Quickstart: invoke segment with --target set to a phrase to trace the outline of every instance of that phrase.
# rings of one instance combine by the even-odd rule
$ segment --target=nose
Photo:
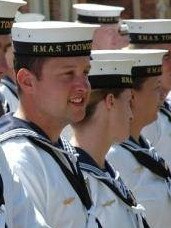
[[[84,75],[83,75],[80,77],[81,76],[77,77],[76,84],[78,90],[84,92],[90,92],[91,88],[91,87],[88,79],[89,78]]]

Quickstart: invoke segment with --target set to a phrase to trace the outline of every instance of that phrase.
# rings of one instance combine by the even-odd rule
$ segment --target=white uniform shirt
[[[13,141],[12,139],[2,144],[7,159],[10,165],[19,176],[23,184],[27,190],[29,195],[34,203],[35,206],[42,215],[48,225],[54,228],[63,227],[79,228],[83,227],[84,228],[86,223],[86,212],[78,196],[71,186],[61,170],[52,157],[40,148],[36,147],[32,144],[24,137]]]
[[[169,120],[168,116],[160,111],[158,114],[158,117],[156,121],[155,121],[151,124],[146,126],[142,131],[142,135],[148,139],[150,139],[149,140],[155,148],[159,154],[161,156],[166,160],[171,170],[171,119]],[[171,117],[171,111],[170,113],[170,119]],[[169,113],[168,114],[169,116]]]
[[[140,203],[144,206],[146,210],[147,220],[152,228],[171,228],[171,218],[170,214],[171,208],[171,199],[168,193],[168,188],[166,183],[164,179],[158,176],[153,173],[148,169],[141,165],[129,151],[119,145],[114,145],[107,154],[107,158],[112,165],[117,169],[118,169],[127,186],[131,189],[137,200]]]
[[[0,211],[0,227],[3,228],[5,227],[5,222],[8,227],[9,228],[27,228],[34,227],[32,228],[43,227],[47,227],[44,222],[41,216],[37,214],[36,216],[33,206],[24,189],[17,175],[15,174],[12,175],[11,171],[9,167],[3,151],[0,148],[0,172],[3,182],[3,187],[5,206],[3,205],[1,206]],[[40,224],[38,221],[38,216],[41,220]],[[13,150],[10,151],[13,152]]]
[[[0,83],[0,92],[3,96],[5,100],[5,105],[8,112],[10,111],[11,112],[15,112],[17,109],[19,101],[18,100],[16,92],[15,84],[10,81],[9,82],[9,78],[8,80],[7,77],[4,78],[0,80],[5,82],[4,83]],[[4,84],[5,83],[7,84]]]
[[[96,211],[97,216],[103,228],[115,228],[113,227],[122,228],[144,228],[141,215],[144,214],[144,208],[140,205],[137,207],[132,207],[127,204],[111,189],[107,185],[100,180],[105,179],[118,189],[124,194],[127,190],[123,182],[119,181],[120,176],[118,172],[112,171],[112,167],[108,168],[106,171],[99,168],[98,167],[95,162],[87,153],[82,150],[77,148],[77,152],[80,154],[79,159],[81,168],[82,168],[85,179],[89,187],[89,191],[93,200],[94,207]],[[114,180],[115,184],[112,184]],[[112,175],[113,177],[115,179],[112,179]]]
[[[33,143],[25,136],[15,137],[15,135],[19,133],[14,133],[12,138],[2,142],[2,147],[5,153],[7,159],[12,170],[19,176],[31,199],[34,204],[36,209],[40,212],[43,217],[48,225],[53,228],[83,228],[88,227],[92,228],[92,226],[87,226],[88,218],[91,218],[92,216],[88,217],[88,213],[77,194],[65,176],[57,162],[53,159],[51,155],[41,148],[37,146]],[[64,153],[68,153],[61,150],[56,147],[53,147],[53,150],[66,166],[71,170],[71,168],[64,154]],[[24,130],[20,131],[21,135],[27,134],[27,129],[22,129]],[[40,136],[35,132],[32,133],[34,137]],[[3,116],[4,120],[7,116],[12,116],[10,114]],[[3,136],[1,133],[0,137],[2,141]],[[73,161],[76,157],[72,155]]]

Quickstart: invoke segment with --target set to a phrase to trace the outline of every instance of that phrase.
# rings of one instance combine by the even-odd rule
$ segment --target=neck
[[[108,126],[103,126],[106,124],[100,123],[94,120],[93,121],[89,121],[89,123],[84,126],[74,128],[74,136],[71,142],[73,146],[76,146],[81,148],[87,152],[96,162],[99,166],[99,167],[104,168],[105,160],[105,156],[109,149],[112,143],[112,138],[110,134],[109,136],[109,131],[107,127]]]
[[[63,128],[62,127],[59,121],[59,125],[55,120],[55,123],[51,120],[43,115],[37,113],[36,110],[31,112],[29,111],[33,109],[27,110],[27,108],[23,108],[20,104],[19,107],[15,114],[16,117],[24,120],[29,121],[37,125],[49,138],[52,143],[58,142],[57,141]]]
[[[139,142],[139,139],[142,128],[140,125],[141,124],[139,124],[135,121],[134,121],[131,123],[130,134],[132,136],[136,142]]]

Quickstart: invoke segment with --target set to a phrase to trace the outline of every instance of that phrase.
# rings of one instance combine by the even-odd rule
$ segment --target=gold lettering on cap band
[[[89,41],[72,42],[58,43],[29,43],[23,42],[13,41],[15,54],[21,54],[37,56],[73,56],[90,55],[92,40],[87,40]]]
[[[11,21],[0,21],[0,29],[11,29],[13,24],[13,22]]]
[[[121,79],[121,83],[126,84],[124,83],[129,84],[133,84],[133,82],[132,77],[128,76],[122,76]]]
[[[116,18],[112,17],[98,17],[98,22],[101,23],[111,23],[116,22]]]
[[[122,88],[132,88],[134,84],[134,81],[132,76],[130,75],[126,75],[116,74],[118,75],[112,74],[105,74],[103,75],[89,75],[89,77],[88,78],[91,85],[92,89],[98,89],[102,88],[105,89]]]
[[[33,44],[33,53],[37,53],[35,54],[42,53],[46,54],[50,53],[48,54],[53,53],[60,53],[62,50],[60,45],[53,46],[51,45],[39,45],[35,44],[34,46]]]
[[[144,43],[170,43],[171,41],[171,34],[142,34],[130,33],[130,40],[131,38],[130,42],[133,43],[138,43],[136,44],[141,43],[139,44]]]
[[[71,51],[80,51],[91,50],[91,43],[82,43],[78,44],[66,45],[67,46],[67,50],[70,52]]]
[[[133,66],[132,71],[133,78],[134,77],[147,77],[160,76],[162,73],[162,65],[153,65],[151,66]]]
[[[150,67],[147,67],[147,74],[150,74],[148,75],[153,74],[151,75],[156,74],[161,74],[162,72],[162,67],[160,66],[154,66]]]
[[[90,23],[105,24],[109,24],[118,23],[119,19],[119,16],[115,17],[110,17],[96,16],[92,16],[78,15],[78,21],[86,23]]]
[[[0,18],[0,34],[7,34],[11,33],[11,29],[14,21],[14,18]]]

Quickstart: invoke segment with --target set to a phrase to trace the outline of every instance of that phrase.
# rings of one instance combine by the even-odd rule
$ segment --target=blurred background
[[[141,18],[145,19],[156,18],[171,18],[171,0],[25,0],[28,2],[27,6],[21,7],[20,11],[24,13],[26,12],[39,13],[45,15],[45,20],[55,20],[74,21],[75,19],[75,14],[72,8],[72,4],[77,3],[94,3],[108,5],[120,6],[125,7],[125,11],[123,12],[122,17],[123,19],[134,18]]]

